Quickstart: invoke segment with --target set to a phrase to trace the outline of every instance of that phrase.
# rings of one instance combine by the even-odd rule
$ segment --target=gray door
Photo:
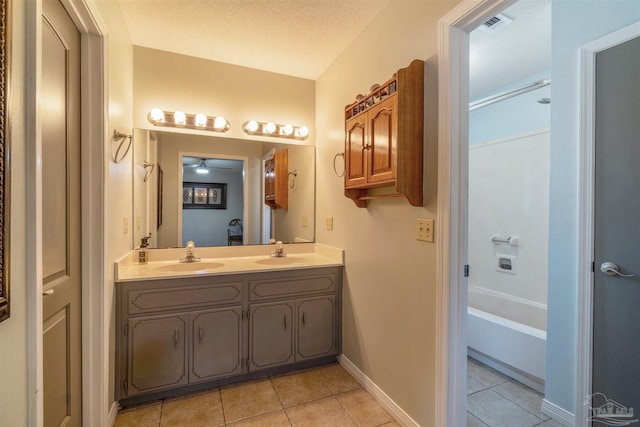
[[[298,323],[297,336],[298,334],[296,360],[301,360],[328,355],[335,353],[336,336],[335,331],[335,296],[325,296],[320,297],[298,300]]]
[[[126,387],[128,396],[145,392],[149,392],[187,384],[188,382],[186,337],[188,322],[187,316],[182,314],[146,317],[129,320],[128,383]]]
[[[44,426],[80,426],[82,422],[81,361],[81,246],[80,183],[80,34],[59,0],[45,0],[43,4],[42,49],[42,89],[40,101],[42,122],[42,202],[43,206],[42,233],[43,256],[42,260],[44,296],[43,303],[43,382]]]
[[[242,307],[238,306],[195,313],[191,315],[192,336],[190,382],[195,382],[240,373],[242,369]]]
[[[619,405],[634,409],[637,419],[640,415],[640,365],[638,357],[640,353],[640,37],[598,53],[596,57],[596,117],[595,208],[595,254],[594,294],[593,377],[592,393],[601,393],[593,396],[592,406],[599,407],[609,399],[609,408],[614,410]],[[624,277],[617,275],[608,275],[601,272],[601,265],[606,262],[615,263],[622,274],[632,274],[636,277]]]
[[[281,303],[272,303],[256,304],[250,307],[250,336],[249,341],[250,345],[249,358],[250,370],[258,370],[286,364],[295,361],[295,356],[293,348],[293,337],[295,301],[289,301]]]

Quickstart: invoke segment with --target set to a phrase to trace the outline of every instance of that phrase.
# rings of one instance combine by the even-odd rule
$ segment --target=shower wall
[[[549,86],[470,112],[469,193],[469,263],[471,270],[469,281],[469,306],[541,330],[546,330],[549,202],[549,105],[536,102],[537,98],[550,97]],[[511,243],[493,242],[492,237],[504,241],[511,237]]]

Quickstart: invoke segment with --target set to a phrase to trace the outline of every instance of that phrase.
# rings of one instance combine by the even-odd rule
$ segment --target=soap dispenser
[[[149,250],[148,251],[149,240],[152,236],[150,235],[141,238],[141,243],[137,253],[138,261],[139,264],[147,264],[148,262]]]

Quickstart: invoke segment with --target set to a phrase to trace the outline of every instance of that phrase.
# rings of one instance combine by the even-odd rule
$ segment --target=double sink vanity
[[[116,297],[116,398],[124,406],[220,385],[312,366],[333,361],[340,351],[341,333],[343,250],[313,243],[284,245],[285,257],[271,257],[272,246],[244,246],[199,248],[195,250],[198,262],[180,263],[186,249],[150,249],[148,264],[138,264],[133,251],[115,264]]]

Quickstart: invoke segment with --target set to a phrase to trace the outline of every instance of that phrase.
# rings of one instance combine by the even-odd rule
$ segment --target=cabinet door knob
[[[284,315],[284,328],[286,331],[287,327],[287,317],[288,316]]]
[[[372,145],[368,144],[367,143],[364,147],[365,150],[370,150],[372,147]]]
[[[304,311],[302,314],[302,322],[303,326],[306,325],[306,314]]]
[[[199,343],[202,344],[203,338],[203,330],[202,326],[199,326]]]
[[[178,329],[175,329],[174,332],[174,348],[177,348],[178,346],[179,335],[178,334]]]

